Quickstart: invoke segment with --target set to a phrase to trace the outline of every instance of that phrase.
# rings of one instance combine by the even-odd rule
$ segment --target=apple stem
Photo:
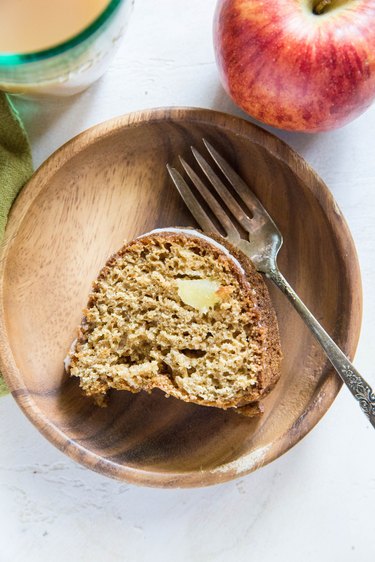
[[[313,10],[314,14],[319,15],[321,15],[327,6],[329,6],[332,2],[332,0],[321,0],[314,6]]]

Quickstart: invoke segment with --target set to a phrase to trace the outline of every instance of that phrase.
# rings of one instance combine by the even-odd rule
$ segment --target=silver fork
[[[250,212],[250,216],[245,212],[207,161],[195,148],[191,147],[192,152],[200,167],[216,192],[218,199],[214,196],[197,174],[182,157],[179,158],[186,173],[201,195],[226,233],[226,239],[241,250],[251,259],[258,271],[264,274],[275,283],[287,297],[321,345],[333,366],[358,402],[371,423],[375,428],[375,395],[372,389],[304,304],[280,272],[277,265],[277,255],[283,242],[282,236],[278,228],[268,213],[249,187],[209,142],[203,139],[206,148],[214,161]],[[168,171],[181,196],[203,231],[221,234],[209,217],[183,177],[175,168],[167,165]],[[248,235],[248,239],[244,239],[221,204],[221,199]]]

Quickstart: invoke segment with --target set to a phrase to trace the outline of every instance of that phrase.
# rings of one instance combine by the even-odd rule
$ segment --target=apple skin
[[[375,97],[375,0],[333,0],[328,12],[318,15],[313,14],[311,0],[218,0],[214,21],[214,43],[216,59],[223,85],[236,104],[253,117],[265,123],[282,129],[307,132],[325,131],[344,125],[358,116],[369,107]]]

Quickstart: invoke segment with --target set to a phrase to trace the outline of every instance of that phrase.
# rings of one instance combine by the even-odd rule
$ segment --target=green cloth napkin
[[[13,202],[20,190],[29,178],[33,171],[30,147],[26,133],[17,112],[11,103],[7,95],[0,91],[0,245],[2,242],[8,215]],[[0,397],[9,392],[0,373]]]

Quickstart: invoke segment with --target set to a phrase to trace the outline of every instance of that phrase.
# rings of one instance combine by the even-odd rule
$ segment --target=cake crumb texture
[[[103,397],[110,388],[135,392],[159,388],[168,394],[187,401],[224,408],[239,407],[256,401],[274,385],[279,376],[280,349],[276,319],[262,278],[242,255],[236,254],[246,272],[245,276],[230,258],[214,246],[193,236],[167,232],[146,236],[128,244],[109,260],[94,285],[69,366],[70,375],[79,377],[82,389],[88,396]],[[199,299],[199,306],[194,306],[197,297],[192,294],[203,284],[211,288],[206,307]]]

